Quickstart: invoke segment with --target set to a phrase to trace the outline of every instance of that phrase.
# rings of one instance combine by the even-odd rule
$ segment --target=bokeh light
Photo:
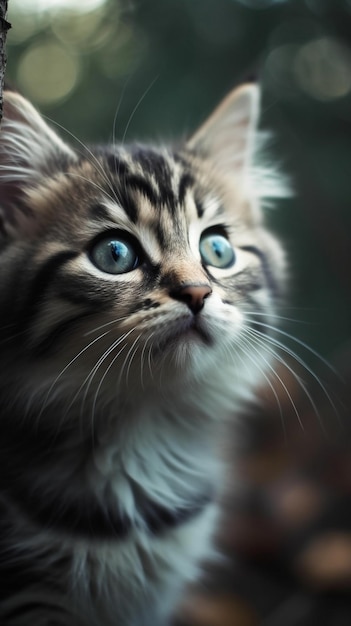
[[[91,11],[103,5],[106,0],[11,0],[10,7],[14,12],[21,12],[30,14],[37,13],[42,13],[46,11],[52,11],[66,9],[78,11],[84,13]]]
[[[104,13],[100,10],[91,11],[80,15],[76,11],[66,10],[56,14],[54,19],[51,20],[51,30],[55,37],[59,40],[66,46],[77,48],[81,52],[98,48],[102,46],[110,34],[110,29],[103,21]]]
[[[23,92],[40,104],[49,104],[66,98],[75,86],[78,79],[80,67],[80,63],[78,58],[72,55],[62,46],[52,42],[34,44],[34,45],[27,50],[20,59],[17,74],[18,83]]]
[[[297,82],[301,89],[311,96],[319,100],[333,100],[347,95],[351,90],[351,51],[338,40],[328,37],[324,37],[307,43],[299,48],[293,63],[293,72]]]
[[[85,74],[82,70],[90,67],[89,59],[94,52],[102,48],[106,54],[116,39],[124,41],[123,30],[120,26],[118,1],[115,2],[113,21],[105,19],[107,11],[105,0],[88,0],[84,2],[61,0],[49,0],[44,2],[37,0],[30,2],[15,0],[9,6],[9,19],[12,23],[12,28],[9,33],[8,42],[10,51],[8,72],[11,72],[11,60],[16,55],[15,74],[8,79],[19,86],[37,105],[49,106],[60,104],[78,88]],[[115,37],[120,32],[121,36]]]

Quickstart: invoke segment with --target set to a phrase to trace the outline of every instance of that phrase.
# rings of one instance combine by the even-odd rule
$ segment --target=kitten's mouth
[[[169,325],[159,345],[159,348],[173,346],[183,342],[189,342],[194,341],[198,343],[203,343],[208,346],[212,344],[213,340],[202,321],[196,316],[189,318],[183,318],[175,323]]]

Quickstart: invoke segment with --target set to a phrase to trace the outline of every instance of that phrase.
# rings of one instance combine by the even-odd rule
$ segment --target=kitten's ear
[[[252,84],[248,84],[233,90],[221,103],[207,120],[186,144],[188,148],[211,160],[221,172],[231,174],[236,171],[242,172],[252,164],[254,145],[254,141],[259,111],[260,92],[258,86]]]
[[[3,117],[0,130],[0,209],[2,220],[2,230],[8,231],[15,229],[16,223],[20,222],[25,212],[25,191],[36,186],[44,177],[49,177],[59,169],[65,169],[68,163],[76,159],[74,152],[69,148],[47,124],[30,102],[16,92],[4,91]]]

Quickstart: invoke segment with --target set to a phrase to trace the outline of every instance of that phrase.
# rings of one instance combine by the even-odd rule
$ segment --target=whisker
[[[129,375],[132,363],[133,360],[138,350],[138,343],[142,334],[141,332],[133,344],[132,348],[134,345],[136,346],[129,360],[129,362],[126,373],[126,384],[128,387],[129,381]]]
[[[153,379],[154,366],[152,360],[152,345],[150,345],[148,353],[148,364],[151,378]],[[150,336],[153,337],[154,333]]]
[[[267,313],[255,311],[246,311],[245,314],[251,316],[255,316],[275,319],[292,322],[298,324],[307,325],[310,323],[305,320],[289,317],[269,312],[269,314]]]
[[[143,101],[152,88],[160,76],[156,76],[151,82],[142,95],[133,109],[131,113],[125,128],[125,130],[123,134],[122,141],[121,140],[122,146],[125,142],[125,139],[130,125],[136,112]]]
[[[91,330],[86,332],[84,336],[87,336],[107,326],[114,324],[116,324],[129,318],[127,317],[129,316],[125,316],[120,318],[115,318]]]
[[[45,116],[50,122],[50,123],[54,124],[61,129],[75,140],[84,150],[83,156],[87,153],[91,158],[90,163],[95,169],[103,178],[112,193],[113,198],[118,202],[120,202],[120,200],[117,196],[116,192],[107,174],[98,158],[94,154],[85,143],[80,140],[79,138],[66,128],[59,123]]]
[[[139,340],[141,336],[141,333],[140,333],[131,346],[124,360],[118,379],[118,386],[121,382],[124,371],[126,365],[130,355],[132,352],[135,346]],[[133,352],[133,355],[129,362],[126,374],[126,383],[128,386],[128,376],[130,368],[132,358],[134,358],[135,352]]]
[[[256,347],[252,341],[249,347],[253,348],[260,358],[262,358],[266,365],[268,370],[272,372],[273,376],[278,380],[281,386],[284,390],[290,402],[294,412],[298,420],[300,427],[304,432],[304,427],[302,422],[296,405],[293,399],[289,390],[284,382],[280,376],[275,370],[269,362],[264,356]],[[247,332],[247,329],[244,330]]]
[[[118,358],[125,348],[127,344],[125,343],[122,347],[114,357],[106,369],[100,380],[94,395],[94,401],[93,399],[91,414],[92,424],[94,423],[94,419],[96,406],[99,394],[104,381],[108,373]],[[114,345],[112,349],[106,354],[104,356],[103,362],[107,357],[121,342],[116,345]],[[134,330],[134,328],[129,331],[129,335]],[[123,337],[124,340],[127,337]],[[90,381],[89,385],[92,382]],[[96,371],[94,374],[95,375]]]
[[[105,197],[113,202],[117,201],[116,200],[116,197],[111,196],[104,188],[95,182],[88,178],[84,176],[74,172],[65,172],[65,175],[68,176],[74,177],[82,180],[102,192],[102,193]]]
[[[95,365],[86,377],[83,382],[78,389],[71,400],[66,409],[65,415],[68,415],[67,414],[76,401],[85,385],[94,371],[97,365],[95,363]],[[112,331],[106,331],[103,335],[103,336],[107,335],[107,334]],[[98,362],[99,363],[103,357],[99,357]],[[107,353],[107,349],[103,354]],[[111,345],[113,345],[117,342],[113,342],[113,344]],[[110,346],[109,350],[112,347]],[[84,400],[85,402],[85,397]]]
[[[259,365],[252,357],[248,348],[246,351],[246,347],[250,348],[251,344],[248,340],[247,342],[244,337],[240,337],[238,342],[239,346],[243,351],[245,355],[255,366],[266,381],[272,392],[276,401],[279,413],[282,426],[283,433],[285,444],[287,441],[287,434],[282,406],[278,395],[271,380],[269,378],[263,369]],[[241,358],[239,354],[237,353],[241,361],[241,362],[245,364],[245,360]]]
[[[105,379],[108,373],[111,369],[118,358],[125,348],[127,344],[124,344],[118,352],[113,358],[110,364],[109,364],[100,380],[98,386],[94,395],[94,399],[93,401],[91,414],[92,424],[94,423],[94,419],[96,406],[98,397],[102,386]],[[128,334],[130,334],[136,328],[131,328]],[[119,385],[121,376],[119,376],[118,381],[118,387]],[[104,355],[104,360],[105,360],[108,355]],[[128,353],[127,359],[130,351],[130,349]],[[139,335],[138,339],[142,335]],[[132,346],[133,348],[135,341]],[[117,346],[115,345],[113,349]],[[108,353],[110,354],[112,350]],[[122,368],[123,371],[124,364]]]
[[[250,329],[249,328],[248,332],[252,333],[262,346],[272,354],[276,360],[280,363],[292,374],[294,378],[302,389],[308,399],[315,414],[325,435],[325,430],[324,426],[323,421],[318,408],[316,404],[306,386],[298,375],[293,369],[278,353],[275,349],[269,346],[267,341],[266,341],[255,332]]]
[[[151,339],[152,335],[149,335],[145,341],[144,344],[141,354],[140,359],[140,379],[141,387],[144,391],[144,378],[145,360],[145,356],[147,345]],[[150,348],[151,350],[151,345]]]
[[[118,116],[126,91],[128,85],[131,78],[131,74],[130,74],[125,82],[125,83],[122,89],[122,93],[121,93],[116,111],[114,116],[112,132],[112,144],[115,152],[117,152],[116,131],[116,125]],[[116,166],[116,161],[115,163],[115,167],[114,172],[117,177],[119,177],[120,173]]]
[[[92,346],[112,331],[108,330],[101,334],[97,337],[91,341],[72,358],[69,362],[60,372],[56,377],[52,384],[47,392],[43,405],[39,413],[38,419],[41,416],[47,405],[48,400],[54,388],[60,379],[64,374],[77,360],[81,356]]]
[[[293,335],[279,328],[269,324],[260,321],[256,323],[262,327],[269,329],[286,337],[299,345],[304,348],[308,352],[314,356],[324,364],[328,370],[332,371],[336,375],[339,380],[341,379],[340,374],[324,357],[306,343]]]
[[[261,339],[266,341],[283,351],[289,356],[295,360],[305,371],[309,373],[316,382],[324,394],[331,406],[334,412],[340,423],[340,416],[337,408],[332,398],[327,389],[320,378],[316,374],[313,370],[295,351],[290,348],[286,346],[280,341],[274,337],[261,333],[258,329],[251,328],[250,330],[258,334]]]
[[[81,386],[76,395],[77,396],[86,384],[86,388],[82,399],[81,410],[81,415],[82,415],[86,400],[93,380],[98,370],[102,364],[108,357],[118,345],[124,341],[135,328],[132,328],[112,343],[112,344],[103,354],[99,359],[89,374],[83,382]],[[98,387],[101,388],[101,380]]]

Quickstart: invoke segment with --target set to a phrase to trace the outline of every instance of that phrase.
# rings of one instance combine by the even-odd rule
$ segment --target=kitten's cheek
[[[241,319],[240,312],[237,308],[233,302],[227,300],[225,295],[221,296],[217,293],[213,292],[206,302],[204,309],[204,316],[208,315],[221,317],[225,316],[226,317],[239,316]]]
[[[205,322],[215,333],[217,339],[223,340],[228,336],[233,337],[240,334],[245,324],[245,319],[244,315],[237,306],[233,303],[222,300],[219,296],[215,297],[211,297],[205,307],[203,317]]]
[[[205,304],[204,311],[212,311],[217,310],[222,306],[223,302],[223,301],[219,294],[214,291],[212,291],[211,295],[206,300]]]

